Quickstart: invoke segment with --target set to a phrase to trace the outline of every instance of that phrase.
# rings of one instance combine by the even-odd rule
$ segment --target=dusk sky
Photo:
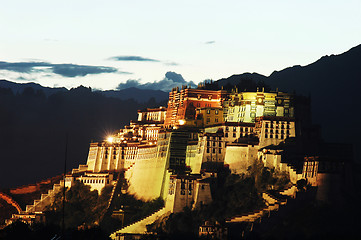
[[[16,82],[36,82],[44,86],[64,86],[68,88],[82,85],[105,90],[114,88],[128,80],[135,80],[144,83],[164,80],[166,72],[172,71],[182,75],[185,80],[197,83],[206,79],[216,79],[246,72],[255,72],[268,76],[275,70],[280,70],[295,65],[306,65],[315,61],[325,55],[340,54],[361,43],[361,0],[337,1],[331,0],[275,1],[242,1],[238,0],[226,1],[198,0],[168,1],[145,1],[141,0],[127,1],[106,0],[102,1],[82,0],[47,1],[43,0],[10,0],[1,2],[0,15],[1,32],[0,43],[0,78]]]

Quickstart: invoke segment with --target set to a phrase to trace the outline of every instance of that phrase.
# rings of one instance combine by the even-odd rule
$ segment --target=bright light
[[[183,119],[179,120],[179,125],[184,125],[185,124],[185,120],[181,120]]]
[[[111,136],[110,135],[107,139],[108,142],[111,143],[113,142],[114,138]]]

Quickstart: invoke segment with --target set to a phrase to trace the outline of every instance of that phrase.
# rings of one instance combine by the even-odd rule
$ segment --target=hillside
[[[114,90],[100,91],[100,93],[107,97],[111,97],[116,98],[123,100],[127,100],[132,99],[139,102],[146,102],[153,98],[155,102],[167,101],[168,99],[169,94],[170,93],[159,90],[143,89],[139,89],[134,87],[130,87],[130,88],[119,90]]]

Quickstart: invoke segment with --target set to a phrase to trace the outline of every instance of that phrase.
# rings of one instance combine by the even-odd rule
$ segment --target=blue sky
[[[46,86],[64,86],[68,88],[82,85],[100,89],[115,89],[119,84],[136,81],[142,84],[157,81],[164,81],[166,72],[174,72],[182,75],[185,80],[197,83],[206,79],[216,79],[246,72],[256,72],[268,76],[275,70],[281,70],[292,65],[306,65],[315,61],[324,55],[339,54],[361,43],[361,1],[304,0],[300,1],[235,1],[189,0],[179,1],[151,1],[135,0],[131,1],[111,0],[96,1],[90,0],[55,1],[35,0],[11,0],[1,2],[0,15],[0,78],[18,82],[36,82]]]

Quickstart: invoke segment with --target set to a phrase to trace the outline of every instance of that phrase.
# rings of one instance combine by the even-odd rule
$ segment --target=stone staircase
[[[54,199],[54,196],[60,191],[64,184],[64,180],[61,180],[60,183],[55,184],[53,185],[53,189],[50,189],[47,194],[41,194],[41,198],[38,200],[34,200],[34,203],[31,205],[27,205],[25,211],[28,213],[40,212],[45,210],[46,206],[50,205]]]
[[[167,213],[166,209],[164,206],[163,208],[157,211],[151,215],[145,218],[123,228],[111,234],[110,236],[112,239],[116,239],[117,236],[123,234],[145,234],[147,231],[146,226],[152,223],[157,219],[163,215]]]
[[[235,223],[250,222],[252,223],[258,221],[260,222],[262,217],[267,216],[269,217],[271,212],[274,211],[278,211],[279,207],[282,205],[286,205],[287,203],[287,198],[292,197],[290,198],[295,198],[297,189],[297,187],[293,185],[289,188],[285,190],[278,193],[281,197],[277,197],[272,195],[268,193],[263,193],[262,196],[266,204],[265,208],[262,209],[258,211],[256,211],[246,215],[236,216],[226,221],[228,223]]]

